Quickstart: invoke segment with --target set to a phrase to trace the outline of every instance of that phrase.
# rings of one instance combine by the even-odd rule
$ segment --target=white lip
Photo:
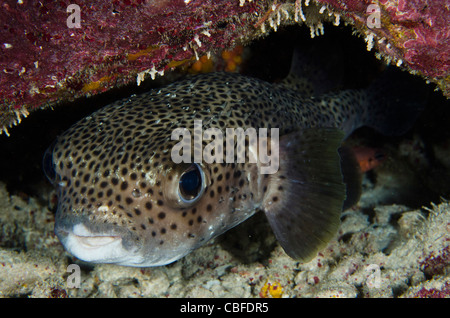
[[[88,248],[96,248],[103,247],[117,240],[121,240],[121,237],[115,236],[80,236],[74,235],[74,236],[83,247]]]
[[[59,230],[61,241],[67,251],[79,259],[87,262],[100,263],[112,263],[120,265],[139,267],[159,266],[171,263],[186,255],[189,250],[189,246],[182,245],[175,251],[171,251],[170,256],[162,255],[160,250],[155,257],[147,258],[139,252],[139,246],[135,246],[127,250],[122,246],[123,239],[121,236],[113,235],[110,233],[92,233],[83,223],[79,223],[73,226],[71,230]]]
[[[124,249],[122,245],[122,237],[111,235],[104,235],[97,233],[93,233],[81,223],[74,225],[71,233],[70,231],[64,241],[65,248],[72,254],[78,258],[85,261],[99,263],[116,263],[121,261],[125,258],[129,257],[130,252]]]
[[[82,245],[87,248],[95,248],[104,247],[104,246],[112,243],[117,240],[121,240],[120,236],[99,235],[93,233],[82,224],[78,224],[73,227],[72,233],[68,234],[73,236],[73,239],[76,239]]]

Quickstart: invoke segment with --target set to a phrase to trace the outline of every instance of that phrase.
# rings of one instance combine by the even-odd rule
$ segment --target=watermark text
[[[203,161],[210,164],[215,163],[245,163],[246,157],[249,163],[259,163],[260,174],[272,174],[278,171],[279,165],[279,128],[271,128],[269,137],[267,128],[248,128],[245,130],[242,128],[226,128],[224,137],[222,129],[216,128],[207,128],[204,132],[202,129],[202,120],[194,120],[194,126],[193,139],[190,131],[186,128],[177,128],[172,131],[171,140],[181,140],[171,149],[171,157],[173,162],[177,164],[182,162],[187,163],[195,162],[200,163]],[[203,148],[203,140],[211,141]]]
[[[67,7],[66,12],[71,14],[67,17],[66,24],[68,28],[81,28],[81,10],[79,5],[75,4],[71,4]]]

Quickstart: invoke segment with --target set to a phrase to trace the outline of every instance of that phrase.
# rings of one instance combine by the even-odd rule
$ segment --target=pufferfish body
[[[45,155],[46,172],[57,188],[58,196],[55,231],[67,251],[84,261],[142,267],[164,265],[176,261],[213,238],[242,222],[258,211],[264,211],[277,238],[288,255],[301,261],[306,261],[315,256],[337,232],[346,195],[346,189],[343,178],[343,155],[338,150],[343,139],[359,126],[368,125],[384,131],[389,123],[379,119],[390,115],[393,106],[388,103],[386,98],[376,99],[366,90],[350,90],[313,97],[304,96],[284,85],[275,85],[242,75],[225,73],[211,73],[188,78],[159,89],[112,103],[78,122],[59,137]],[[279,165],[275,173],[261,173],[262,162],[249,160],[256,152],[254,145],[246,142],[246,153],[244,162],[173,162],[172,151],[181,140],[173,140],[172,133],[176,128],[185,128],[193,134],[195,123],[200,121],[202,130],[216,128],[224,132],[228,128],[278,129],[279,135],[277,150]],[[209,141],[203,140],[202,145],[207,146]]]

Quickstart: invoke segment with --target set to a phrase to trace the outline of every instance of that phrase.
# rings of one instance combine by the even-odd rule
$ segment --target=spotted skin
[[[127,98],[109,105],[78,122],[59,137],[47,155],[53,166],[59,199],[55,230],[61,241],[72,254],[87,261],[135,266],[155,266],[167,264],[182,257],[214,237],[240,223],[268,204],[282,204],[285,189],[278,183],[271,183],[273,175],[263,175],[258,172],[258,164],[247,163],[199,164],[205,175],[205,187],[201,198],[193,204],[180,202],[175,191],[179,186],[180,176],[191,164],[175,164],[171,159],[171,149],[179,140],[171,140],[171,132],[178,127],[193,129],[194,120],[202,120],[203,128],[279,128],[281,137],[302,128],[335,127],[342,129],[347,135],[361,124],[357,115],[360,111],[355,105],[364,104],[365,95],[358,91],[347,91],[312,99],[304,97],[282,85],[277,86],[255,79],[235,74],[211,73],[190,78],[144,94]],[[114,243],[106,253],[101,243],[82,241],[89,236],[101,237]],[[290,174],[281,167],[276,174],[278,178]],[[95,253],[86,252],[91,246]],[[78,248],[84,242],[86,249]]]

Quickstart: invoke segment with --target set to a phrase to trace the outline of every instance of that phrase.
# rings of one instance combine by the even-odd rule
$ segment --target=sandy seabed
[[[444,202],[414,211],[403,205],[385,205],[366,208],[383,189],[374,187],[364,192],[359,204],[342,214],[342,226],[336,238],[309,263],[301,264],[288,257],[277,243],[262,213],[248,220],[241,225],[180,260],[167,266],[151,268],[133,268],[106,264],[94,265],[81,262],[66,253],[53,232],[54,220],[53,213],[34,198],[25,199],[8,193],[4,184],[0,184],[0,296],[5,297],[345,297],[448,297],[450,293],[450,275],[448,269],[450,261],[450,204]],[[81,276],[77,289],[72,270],[66,271],[70,264],[78,264]]]

